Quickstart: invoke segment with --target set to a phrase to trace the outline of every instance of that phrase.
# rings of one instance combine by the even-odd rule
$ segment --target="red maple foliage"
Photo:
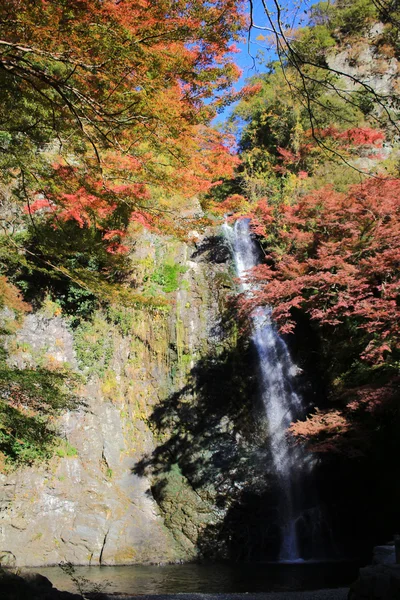
[[[399,271],[400,241],[400,180],[371,179],[361,185],[353,186],[347,194],[336,192],[329,188],[313,192],[293,205],[285,205],[273,210],[262,200],[254,211],[255,231],[265,237],[271,245],[266,250],[266,263],[255,268],[251,276],[258,286],[251,299],[244,299],[245,311],[261,303],[273,306],[273,314],[283,333],[291,333],[295,326],[292,309],[300,309],[323,328],[331,329],[348,327],[362,332],[363,342],[360,358],[375,364],[383,363],[389,353],[400,349],[400,338],[398,324],[400,315],[398,302],[400,287]]]
[[[384,422],[391,419],[391,413],[397,414],[396,407],[400,399],[399,377],[394,377],[382,385],[376,384],[367,384],[348,390],[335,401],[341,405],[340,409],[317,410],[304,421],[298,421],[292,424],[289,429],[290,434],[294,436],[295,442],[307,444],[310,450],[319,453],[337,453],[352,457],[360,457],[369,451],[371,444],[371,432],[377,431]]]
[[[382,147],[382,143],[385,138],[384,132],[370,127],[358,127],[352,128],[342,131],[338,130],[334,125],[323,129],[314,130],[314,136],[324,139],[329,137],[333,139],[342,141],[347,144],[353,146],[369,146]],[[308,136],[311,136],[311,131],[307,132]]]
[[[399,401],[399,382],[394,375],[399,358],[400,337],[400,179],[372,179],[351,187],[347,193],[339,193],[328,187],[311,193],[291,205],[271,206],[266,199],[260,200],[251,215],[253,230],[263,241],[266,261],[249,272],[248,279],[256,284],[251,295],[242,296],[239,308],[244,316],[260,305],[273,306],[272,314],[282,332],[288,334],[294,331],[299,312],[306,316],[319,337],[323,347],[334,353],[329,390],[329,408],[318,410],[304,421],[293,423],[289,431],[297,440],[308,445],[315,452],[339,452],[356,457],[369,451],[373,435],[378,435],[380,424],[389,418],[395,400]]]
[[[308,172],[321,162],[320,146],[321,140],[325,145],[325,150],[329,147],[345,159],[362,151],[370,151],[369,157],[377,160],[383,156],[377,153],[377,149],[382,148],[385,135],[382,131],[369,127],[356,127],[345,130],[340,130],[334,125],[322,129],[306,130],[302,135],[296,152],[291,149],[278,146],[276,150],[278,163],[273,167],[276,172],[284,175],[290,171],[298,174],[300,180],[308,177]]]

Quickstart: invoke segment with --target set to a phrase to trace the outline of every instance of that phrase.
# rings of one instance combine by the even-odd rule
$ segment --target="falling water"
[[[301,552],[298,532],[299,524],[304,526],[305,518],[304,504],[302,500],[303,488],[314,464],[302,447],[290,445],[287,436],[287,429],[292,422],[304,414],[302,400],[296,392],[294,382],[298,369],[292,361],[285,342],[279,335],[271,319],[271,310],[267,307],[258,307],[252,314],[253,328],[252,339],[256,349],[259,361],[260,383],[263,404],[268,426],[269,442],[274,472],[276,476],[279,489],[279,504],[281,545],[279,556],[279,561],[292,561],[301,560]],[[241,287],[244,292],[251,295],[254,286],[244,280],[247,271],[258,264],[260,256],[258,245],[251,236],[249,219],[239,219],[232,228],[225,222],[224,232],[232,250],[238,277],[242,280]]]

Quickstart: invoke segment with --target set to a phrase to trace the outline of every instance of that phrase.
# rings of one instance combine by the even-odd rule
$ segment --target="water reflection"
[[[359,565],[354,562],[334,562],[326,563],[305,562],[294,564],[271,563],[263,564],[225,564],[201,565],[197,564],[152,566],[84,567],[75,567],[75,577],[86,579],[104,592],[113,593],[141,595],[186,593],[205,593],[209,594],[309,590],[326,588],[345,587],[356,579]],[[58,567],[47,567],[31,569],[47,577],[57,589],[73,592],[77,591],[72,580]]]

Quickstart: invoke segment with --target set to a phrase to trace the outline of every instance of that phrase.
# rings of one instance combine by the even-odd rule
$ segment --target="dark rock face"
[[[82,596],[66,592],[61,592],[54,588],[49,580],[41,575],[36,573],[21,572],[20,576],[0,568],[0,593],[2,600],[81,600]]]
[[[400,598],[400,565],[391,565],[381,564],[383,565],[370,566],[360,569],[359,577],[356,582],[352,584],[349,594],[349,600],[395,600]]]
[[[44,361],[65,365],[86,375],[86,383],[81,387],[82,405],[59,418],[58,427],[70,450],[58,453],[46,464],[25,467],[0,476],[0,561],[11,566],[33,566],[57,564],[61,562],[84,565],[170,562],[194,559],[199,555],[199,536],[206,527],[212,527],[218,519],[215,488],[199,493],[193,480],[170,460],[161,479],[155,467],[140,469],[140,464],[156,453],[160,456],[161,436],[174,436],[173,412],[167,428],[157,427],[153,417],[175,395],[189,410],[197,393],[192,375],[207,356],[218,356],[233,339],[225,340],[221,315],[231,283],[228,266],[220,256],[213,262],[207,254],[214,253],[216,237],[204,240],[201,254],[182,243],[175,242],[165,249],[154,237],[145,235],[137,247],[134,259],[138,274],[157,253],[167,252],[184,271],[177,290],[169,293],[170,311],[131,310],[129,325],[123,332],[100,315],[96,314],[97,330],[78,337],[61,316],[38,313],[29,315],[15,335],[16,344],[9,346],[9,363],[19,368],[33,368]],[[93,358],[105,339],[108,345],[96,364]],[[237,432],[229,433],[230,453]],[[222,428],[234,427],[231,423],[222,424],[222,412],[218,417]]]

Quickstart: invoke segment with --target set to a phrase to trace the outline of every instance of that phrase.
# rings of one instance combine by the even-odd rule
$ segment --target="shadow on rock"
[[[198,246],[196,250],[191,257],[192,260],[198,259],[206,261],[213,264],[219,264],[228,262],[231,258],[231,251],[224,237],[220,235],[207,236]]]
[[[273,475],[268,472],[269,454],[265,420],[261,409],[254,365],[255,358],[253,350],[246,340],[240,339],[228,349],[216,350],[197,362],[186,381],[187,385],[172,393],[154,410],[150,420],[158,434],[159,443],[152,454],[142,459],[134,468],[134,474],[149,477],[152,482],[151,492],[160,507],[165,523],[188,558],[251,560],[275,557],[279,543]]]

